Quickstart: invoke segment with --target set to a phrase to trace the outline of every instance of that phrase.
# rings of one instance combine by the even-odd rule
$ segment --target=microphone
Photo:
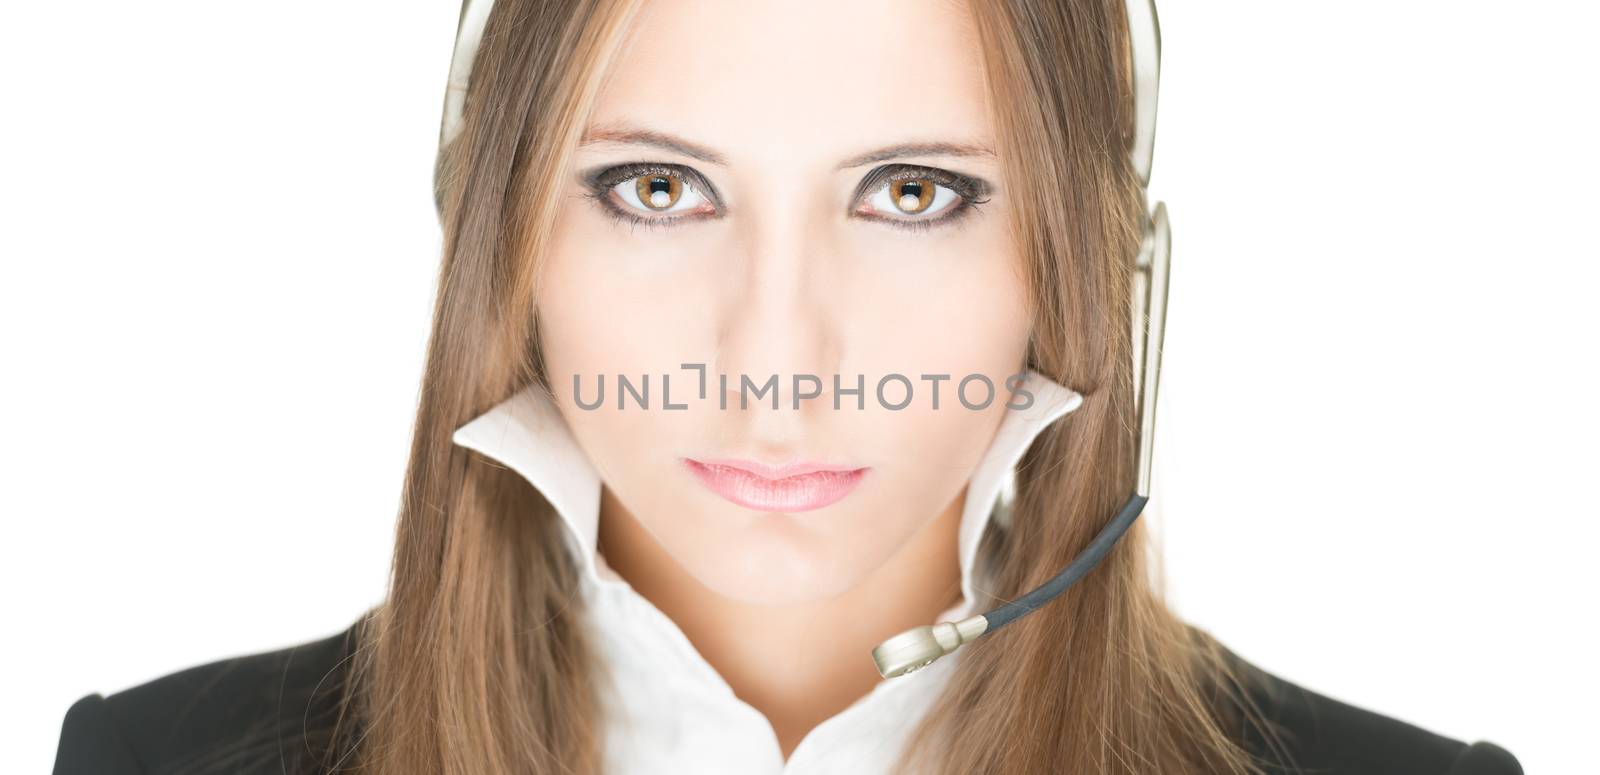
[[[1124,505],[1079,554],[1055,576],[1028,593],[993,610],[961,620],[914,628],[896,635],[874,648],[871,654],[882,677],[892,678],[919,670],[981,636],[994,631],[1033,612],[1060,595],[1099,564],[1140,515],[1149,499],[1153,451],[1154,423],[1170,270],[1171,237],[1165,204],[1158,202],[1144,223],[1141,247],[1135,266],[1133,329],[1139,333],[1134,342],[1134,388],[1139,420],[1138,473],[1135,490]],[[1131,155],[1142,186],[1148,187],[1153,148],[1160,53],[1159,27],[1153,0],[1128,0],[1127,9],[1133,64],[1136,137]]]

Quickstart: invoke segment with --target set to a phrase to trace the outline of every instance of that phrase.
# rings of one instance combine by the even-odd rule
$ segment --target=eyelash
[[[945,214],[929,219],[905,219],[863,214],[858,215],[865,219],[912,231],[921,231],[950,225],[976,212],[978,206],[988,202],[989,184],[982,180],[935,167],[899,163],[879,166],[868,173],[853,195],[852,213],[856,211],[857,205],[870,195],[876,193],[885,186],[897,181],[912,179],[930,179],[936,184],[954,191],[960,201]]]
[[[683,165],[663,163],[636,162],[596,170],[584,175],[583,179],[586,190],[584,196],[599,206],[601,211],[618,222],[634,226],[642,225],[648,228],[665,228],[695,216],[679,215],[663,217],[643,217],[627,212],[611,201],[610,192],[617,184],[645,175],[676,175],[701,192],[716,204],[721,200],[713,185],[696,171]]]
[[[951,225],[975,212],[979,205],[989,202],[990,185],[983,180],[933,167],[898,163],[875,167],[856,189],[852,198],[851,212],[864,219],[915,232]],[[691,168],[679,164],[637,162],[594,170],[584,175],[585,197],[600,207],[601,211],[620,223],[649,228],[665,228],[699,216],[683,215],[660,217],[642,217],[618,207],[608,195],[616,185],[643,175],[670,174],[678,176],[703,194],[720,209],[720,197],[708,180]],[[858,208],[865,198],[896,180],[928,179],[955,192],[960,201],[945,214],[933,219],[904,219],[857,213]]]

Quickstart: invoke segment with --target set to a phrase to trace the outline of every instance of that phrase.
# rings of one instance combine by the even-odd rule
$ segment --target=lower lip
[[[736,505],[764,512],[802,512],[823,508],[847,496],[860,483],[868,468],[841,470],[818,470],[774,479],[734,466],[684,459],[685,465],[708,489]]]

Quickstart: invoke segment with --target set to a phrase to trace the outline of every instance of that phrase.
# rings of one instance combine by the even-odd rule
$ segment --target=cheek
[[[983,457],[1006,410],[1008,377],[1022,371],[1032,316],[1010,243],[990,233],[985,238],[954,242],[924,252],[923,259],[886,277],[880,299],[852,336],[852,371],[871,373],[898,372],[913,381],[914,401],[904,410],[869,412],[856,427],[880,464],[880,502],[860,504],[879,517],[860,545],[859,568],[870,569],[888,558],[961,494],[964,486]]]
[[[965,374],[982,373],[999,385],[1021,365],[1031,323],[1020,258],[998,212],[971,216],[968,223],[944,233],[904,235],[879,226],[863,234],[854,251],[867,273],[861,277],[862,301],[850,315],[847,350],[862,370],[883,369],[905,372],[914,379],[924,373],[952,375],[947,390]]]
[[[578,441],[604,479],[614,490],[643,489],[642,481],[657,482],[667,468],[651,462],[668,459],[684,423],[682,412],[660,412],[663,373],[672,375],[672,402],[681,403],[696,387],[679,366],[701,351],[704,304],[694,298],[702,290],[683,281],[687,273],[670,269],[681,264],[689,248],[666,238],[650,244],[589,210],[590,205],[574,199],[558,219],[550,247],[541,264],[536,304],[539,338],[546,374],[560,409]],[[637,391],[648,389],[649,411],[641,411],[630,393],[626,410],[617,409],[620,376],[625,376]],[[591,406],[603,389],[604,402],[598,409],[580,409],[578,399]]]
[[[570,391],[572,373],[591,380],[597,375],[659,373],[665,369],[675,370],[703,326],[695,319],[697,287],[682,282],[683,274],[670,269],[681,264],[687,247],[663,248],[673,240],[662,240],[653,245],[646,241],[618,239],[627,230],[585,210],[588,205],[572,201],[558,219],[550,248],[541,265],[536,305],[545,362],[554,387]]]

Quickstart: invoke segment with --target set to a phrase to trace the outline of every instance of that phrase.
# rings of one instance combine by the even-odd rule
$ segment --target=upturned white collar
[[[743,700],[688,639],[681,628],[609,567],[596,548],[602,480],[575,440],[553,401],[536,387],[521,391],[454,431],[453,442],[488,456],[517,472],[542,493],[567,527],[568,546],[580,563],[586,617],[607,679],[601,693],[605,773],[694,773],[698,775],[822,775],[845,772],[867,775],[887,772],[907,739],[961,662],[961,651],[911,675],[880,681],[865,695],[811,729],[786,759],[771,722],[758,709]],[[974,577],[979,539],[993,517],[997,499],[1011,484],[1015,465],[1040,432],[1083,402],[1079,394],[1032,371],[1023,384],[1035,399],[1026,409],[1008,409],[990,446],[969,480],[958,538],[962,600],[940,617],[941,622],[964,618],[975,609]]]
[[[597,539],[602,479],[576,441],[554,403],[544,392],[531,385],[454,431],[453,443],[491,457],[521,475],[550,502],[568,529],[568,539],[587,582],[598,585],[621,581],[598,554]],[[969,480],[958,535],[958,548],[963,598],[958,615],[968,615],[974,599],[973,579],[978,542],[992,517],[997,499],[1010,488],[1015,465],[1040,432],[1082,403],[1082,395],[1030,369],[1022,386],[1033,395],[1033,402],[1027,409],[1008,409],[992,443]]]

